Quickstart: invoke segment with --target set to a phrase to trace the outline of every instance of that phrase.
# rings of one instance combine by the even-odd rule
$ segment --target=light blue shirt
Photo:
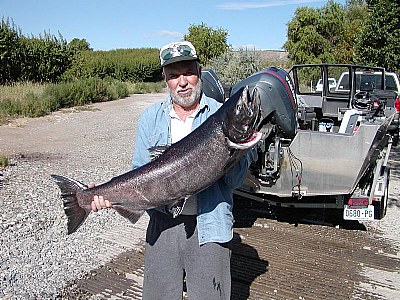
[[[232,214],[233,203],[232,194],[234,189],[240,185],[246,176],[250,161],[245,154],[240,161],[227,172],[224,176],[211,186],[197,194],[197,224],[199,244],[204,244],[210,242],[217,242],[224,243],[230,241],[233,236],[233,212]],[[171,121],[170,113],[172,100],[169,95],[161,102],[149,106],[141,115],[138,122],[135,145],[132,162],[132,167],[137,168],[149,162],[150,156],[148,149],[156,146],[171,145],[170,127]],[[203,94],[200,103],[199,110],[193,121],[192,130],[196,129],[210,116],[217,111],[222,104],[211,98]],[[160,208],[159,210],[166,212],[164,208]],[[151,215],[151,209],[148,213]]]

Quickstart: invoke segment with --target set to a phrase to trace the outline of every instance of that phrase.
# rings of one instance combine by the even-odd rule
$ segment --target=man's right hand
[[[91,203],[91,208],[93,212],[96,212],[104,208],[111,208],[112,206],[112,205],[108,200],[104,200],[103,196],[101,196],[95,195],[93,200]],[[95,187],[96,186],[92,183],[90,183],[88,187],[91,188]]]

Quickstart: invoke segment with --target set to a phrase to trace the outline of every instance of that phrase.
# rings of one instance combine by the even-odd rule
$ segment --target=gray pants
[[[180,216],[174,219],[170,216],[154,210],[151,215],[149,225],[147,230],[145,256],[143,299],[148,300],[164,299],[173,300],[182,299],[184,274],[186,274],[186,284],[189,300],[196,300],[205,299],[209,300],[218,299],[230,299],[231,288],[230,257],[231,252],[227,244],[209,243],[199,246],[198,242],[196,216]]]

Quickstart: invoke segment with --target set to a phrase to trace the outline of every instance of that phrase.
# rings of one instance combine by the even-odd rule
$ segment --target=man
[[[250,160],[245,155],[238,163],[213,185],[186,200],[181,214],[174,218],[174,207],[162,207],[148,211],[150,218],[146,236],[145,261],[143,299],[182,299],[183,281],[185,275],[187,291],[190,299],[230,299],[231,286],[229,241],[233,238],[232,192],[234,188],[238,187],[246,175]],[[150,158],[149,149],[154,146],[169,145],[176,142],[194,130],[220,107],[220,103],[202,93],[201,69],[196,51],[189,41],[166,44],[160,51],[160,58],[163,75],[170,95],[161,102],[152,105],[145,110],[139,118],[132,164],[133,168],[137,168],[149,162]],[[105,207],[111,207],[110,203],[97,195],[92,204],[93,212]]]

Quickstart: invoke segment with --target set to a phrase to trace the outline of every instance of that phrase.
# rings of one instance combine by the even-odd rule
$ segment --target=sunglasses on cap
[[[196,60],[198,59],[195,48],[193,46],[190,42],[178,42],[176,43],[172,43],[165,46],[160,50],[160,54],[161,66],[163,66],[169,63],[170,63],[182,60]],[[172,59],[174,57],[173,61],[169,62],[168,61]]]

